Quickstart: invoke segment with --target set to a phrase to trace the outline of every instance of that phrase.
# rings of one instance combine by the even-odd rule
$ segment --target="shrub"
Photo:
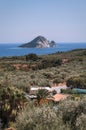
[[[77,118],[76,123],[76,128],[79,130],[85,130],[86,126],[86,114],[83,114],[83,113]]]
[[[63,82],[63,80],[59,78],[55,78],[53,81],[53,84],[58,84]]]
[[[82,119],[77,117],[80,117],[82,114],[82,112],[85,116],[86,114],[86,97],[83,97],[83,99],[79,101],[66,100],[60,104],[58,108],[58,112],[59,116],[62,116],[62,119],[65,124],[70,124],[72,130],[79,130],[77,128],[79,124],[77,124],[79,119]]]
[[[66,100],[60,103],[59,106],[56,106],[55,104],[55,109],[53,106],[45,105],[36,107],[32,105],[34,104],[28,104],[30,105],[26,107],[25,110],[20,112],[17,117],[16,120],[15,127],[16,125],[17,130],[65,130],[63,129],[70,130],[86,130],[84,129],[86,125],[85,120],[86,122],[86,95],[82,100],[78,101],[74,101],[70,99],[68,100]],[[59,109],[56,109],[57,108]]]
[[[86,88],[86,81],[85,77],[76,76],[74,77],[70,77],[67,81],[67,86],[70,87],[71,86],[75,88]]]
[[[62,130],[67,129],[65,130],[70,130],[70,128],[68,126],[64,125],[62,121],[61,121],[59,117],[59,120],[56,114],[54,109],[51,108],[53,107],[48,106],[35,107],[37,108],[33,107],[35,106],[30,105],[28,106],[27,106],[25,110],[19,113],[18,117],[16,119],[16,123],[15,125],[17,130]]]
[[[35,61],[39,58],[38,57],[36,54],[30,53],[32,54],[26,55],[26,61],[31,60]]]
[[[16,126],[17,130],[45,130],[43,129],[47,130],[51,129],[51,130],[55,130],[55,129],[57,126],[56,114],[55,113],[52,109],[49,109],[51,108],[47,106],[39,107],[34,108],[36,107],[34,107],[28,106],[26,109],[19,114],[16,120]],[[53,126],[53,129],[52,128]]]
[[[0,90],[0,117],[2,121],[3,125],[4,128],[7,124],[8,125],[9,122],[12,121],[14,122],[15,120],[16,114],[17,116],[18,111],[24,108],[25,102],[27,102],[26,97],[25,99],[24,93],[20,90],[14,87],[9,83],[6,81],[2,84],[1,83]]]
[[[53,95],[57,94],[57,92],[58,91],[54,90],[52,92]]]

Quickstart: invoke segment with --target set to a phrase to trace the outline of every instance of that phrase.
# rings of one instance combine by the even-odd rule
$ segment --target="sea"
[[[22,44],[20,43],[5,43],[7,44],[3,43],[4,44],[0,43],[0,57],[4,57],[17,56],[21,56],[33,53],[39,55],[52,54],[53,53],[60,52],[64,52],[76,49],[86,49],[86,43],[59,43],[58,42],[57,47],[49,48],[22,48],[18,46]]]

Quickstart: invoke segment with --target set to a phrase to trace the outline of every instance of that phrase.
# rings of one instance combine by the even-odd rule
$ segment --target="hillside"
[[[79,118],[82,120],[82,127],[85,128],[83,124],[86,124],[86,123],[83,123],[83,121],[86,122],[86,113],[85,109],[86,103],[86,96],[84,97],[85,94],[78,94],[71,90],[71,85],[75,88],[81,88],[82,90],[86,89],[86,49],[77,49],[79,50],[74,50],[66,52],[58,52],[54,54],[39,56],[35,54],[30,54],[22,56],[6,57],[0,58],[0,107],[0,113],[1,117],[0,117],[3,128],[11,126],[11,124],[15,124],[16,123],[18,129],[15,130],[21,130],[21,129],[22,125],[21,126],[22,122],[23,124],[27,122],[27,120],[31,119],[32,124],[31,126],[28,122],[29,125],[25,124],[26,127],[32,128],[34,121],[36,121],[36,124],[39,123],[38,127],[42,125],[42,129],[44,125],[51,126],[49,121],[49,124],[49,125],[44,122],[48,120],[46,120],[48,116],[45,116],[45,112],[47,109],[49,116],[49,120],[53,123],[51,113],[52,112],[57,115],[60,114],[59,117],[62,117],[58,119],[58,116],[55,116],[55,121],[60,120],[61,126],[63,125],[61,124],[65,125],[65,129],[68,127],[63,123],[68,123],[69,120],[69,127],[71,128],[66,130],[84,130],[85,129],[76,129],[76,127],[75,123],[77,120],[78,115],[82,116],[82,112],[84,116]],[[39,88],[40,87],[52,87],[57,86],[58,88],[58,84],[62,84],[60,83],[64,84],[65,82],[68,87],[69,88],[66,90],[60,92],[69,95],[69,99],[62,101],[62,103],[60,107],[60,102],[56,106],[56,102],[54,105],[54,102],[48,104],[42,108],[43,104],[42,106],[35,106],[39,102],[38,98],[33,100],[27,99],[27,94],[31,94],[31,88],[35,87]],[[40,91],[44,93],[41,93],[41,94],[44,98],[47,91]],[[52,124],[52,129],[57,128],[60,124],[55,127],[53,126],[57,124],[58,123],[54,123],[54,124]],[[37,118],[39,119],[39,114],[42,114],[40,117],[41,122],[37,122]],[[39,96],[40,98],[40,93],[35,92],[34,94]],[[31,105],[30,109],[25,109],[26,107]],[[21,109],[24,114],[17,114],[21,111]],[[29,118],[30,113],[35,114],[30,117]],[[18,120],[15,123],[16,115]],[[57,92],[53,91],[52,93],[53,95]],[[21,117],[18,118],[18,115],[21,115]],[[75,128],[72,129],[71,125]],[[58,130],[64,130],[62,128]],[[43,112],[44,112],[44,116],[43,117]],[[28,112],[28,116],[27,118],[27,114]],[[25,130],[25,126],[24,128],[23,130]],[[32,130],[35,130],[35,126],[34,129]],[[50,109],[49,107],[50,104]],[[51,108],[52,105],[52,110]]]
[[[53,41],[49,42],[46,38],[42,36],[39,36],[37,37],[31,41],[25,44],[20,45],[19,47],[23,47],[32,48],[36,48],[34,47],[38,48],[41,48],[54,47],[56,46],[56,43]]]
[[[80,50],[75,50],[67,52],[58,52],[54,54],[45,55],[41,56],[37,56],[36,54],[30,54],[23,56],[4,58],[6,57],[0,58],[0,81],[2,81],[6,75],[11,83],[16,86],[24,89],[30,86],[50,86],[54,83],[63,82],[68,80],[69,78],[77,76],[80,80],[81,77],[81,81],[83,79],[85,79],[86,71],[86,49],[78,49]],[[85,87],[86,89],[86,86],[84,86]]]

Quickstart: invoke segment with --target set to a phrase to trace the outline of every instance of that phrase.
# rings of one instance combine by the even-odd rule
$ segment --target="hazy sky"
[[[86,0],[0,0],[0,43],[7,43],[23,42],[21,43],[27,42],[31,40],[36,37],[36,36],[41,35],[45,37],[49,40],[54,40],[57,42],[86,42]]]

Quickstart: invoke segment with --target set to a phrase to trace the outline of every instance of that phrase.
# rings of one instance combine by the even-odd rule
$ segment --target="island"
[[[56,42],[52,41],[51,42],[46,39],[46,38],[42,36],[39,36],[37,37],[31,41],[27,43],[21,45],[18,47],[29,48],[43,48],[56,47],[57,43],[56,45]]]

